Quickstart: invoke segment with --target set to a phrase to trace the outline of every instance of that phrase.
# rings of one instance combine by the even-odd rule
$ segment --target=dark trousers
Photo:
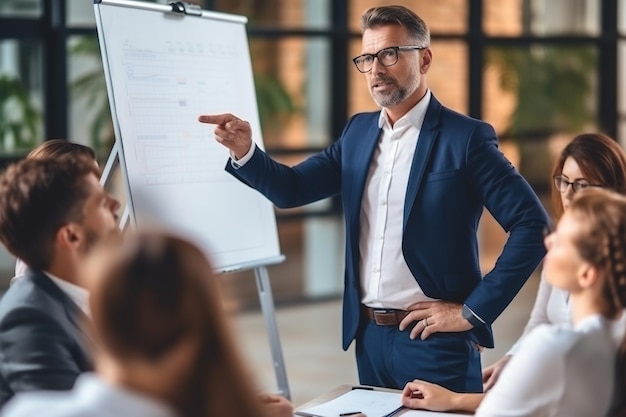
[[[480,354],[474,342],[469,339],[467,333],[436,333],[431,335],[424,341],[418,338],[412,341],[409,337],[411,326],[404,331],[399,331],[397,326],[380,326],[366,318],[359,328],[356,340],[356,355],[360,384],[402,389],[408,381],[419,379],[438,384],[456,392],[482,392],[482,380]]]

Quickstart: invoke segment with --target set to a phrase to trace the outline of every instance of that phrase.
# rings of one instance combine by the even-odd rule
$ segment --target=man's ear
[[[83,240],[83,231],[81,226],[75,223],[69,223],[62,226],[57,232],[56,239],[58,244],[59,244],[63,247],[72,248],[78,248],[81,244]]]
[[[432,52],[430,48],[428,48],[423,51],[422,56],[420,62],[420,73],[425,75],[428,71],[431,65],[432,61]]]

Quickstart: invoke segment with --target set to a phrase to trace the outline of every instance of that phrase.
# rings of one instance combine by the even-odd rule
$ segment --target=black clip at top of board
[[[185,3],[181,1],[176,2],[172,2],[168,4],[172,7],[173,12],[179,13],[187,15],[200,16],[202,15],[202,9],[197,5]]]

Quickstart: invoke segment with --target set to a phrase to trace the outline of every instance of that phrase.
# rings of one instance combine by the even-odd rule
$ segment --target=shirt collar
[[[90,315],[89,302],[89,295],[88,291],[84,288],[71,283],[60,278],[55,276],[45,270],[45,274],[75,303],[88,317]]]
[[[400,122],[400,125],[408,124],[412,125],[418,129],[421,129],[431,97],[431,93],[429,88],[423,98],[394,124],[395,128]],[[382,107],[379,117],[378,124],[379,128],[392,129],[387,116],[386,109]]]

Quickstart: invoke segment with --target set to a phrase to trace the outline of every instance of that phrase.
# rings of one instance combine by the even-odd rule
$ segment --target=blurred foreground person
[[[270,401],[255,394],[228,328],[212,267],[202,253],[194,245],[175,237],[152,233],[145,233],[127,237],[121,245],[115,242],[103,245],[93,252],[85,264],[84,274],[89,291],[94,335],[97,346],[95,354],[95,374],[82,375],[70,393],[46,392],[21,395],[6,407],[4,417],[43,415],[50,417],[88,416],[95,417],[197,417],[220,416],[238,417],[261,416],[292,416],[292,407],[283,397],[270,397]]]

